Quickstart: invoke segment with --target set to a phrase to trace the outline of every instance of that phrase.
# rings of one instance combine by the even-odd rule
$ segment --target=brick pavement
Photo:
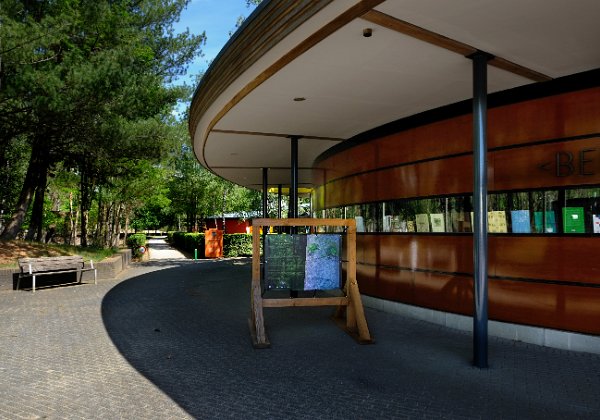
[[[250,270],[249,259],[215,261],[160,260],[136,265],[116,280],[43,290],[36,293],[7,291],[0,292],[0,418],[146,419],[181,418],[342,418],[375,419],[393,418],[506,419],[566,418],[600,419],[600,356],[539,347],[490,337],[490,370],[481,370],[471,367],[471,336],[464,332],[369,309],[365,313],[377,343],[361,347],[329,321],[330,308],[269,308],[264,311],[272,349],[256,351],[251,347],[247,324]]]

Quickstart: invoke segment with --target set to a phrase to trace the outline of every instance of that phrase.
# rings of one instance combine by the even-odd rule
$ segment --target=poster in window
[[[596,234],[600,234],[600,215],[593,215],[593,232]]]
[[[362,216],[357,216],[355,217],[356,225],[356,232],[365,232],[365,229],[364,220]]]
[[[563,223],[564,233],[585,233],[584,211],[583,207],[563,207]]]
[[[444,214],[440,213],[436,214],[430,214],[431,226],[432,232],[445,232]]]
[[[530,213],[529,210],[516,210],[512,211],[511,210],[512,230],[513,233],[531,233]]]
[[[416,217],[416,224],[417,232],[430,232],[429,221],[428,215],[426,214],[417,214]]]
[[[503,211],[489,211],[488,214],[488,233],[507,233],[507,228],[506,213]]]
[[[553,211],[546,211],[545,214],[545,229],[544,226],[544,212],[534,212],[534,229],[535,233],[556,233],[556,225],[555,216]]]

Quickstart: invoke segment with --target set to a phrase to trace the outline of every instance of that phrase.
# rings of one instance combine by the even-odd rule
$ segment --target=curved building
[[[494,334],[537,343],[585,351],[598,344],[600,332],[600,132],[600,24],[600,3],[594,0],[538,0],[524,1],[460,0],[368,0],[263,1],[216,58],[195,92],[190,114],[190,129],[197,159],[215,174],[251,188],[290,186],[313,189],[313,211],[317,217],[353,217],[358,221],[357,268],[360,288],[370,306],[407,313],[451,326],[470,328],[480,283]],[[488,246],[486,252],[479,252],[481,240]]]

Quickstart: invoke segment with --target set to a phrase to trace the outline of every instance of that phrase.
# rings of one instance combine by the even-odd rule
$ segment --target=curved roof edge
[[[465,100],[399,119],[359,134],[327,150],[315,159],[315,165],[336,154],[369,141],[428,124],[463,115],[470,114],[472,110],[472,100]],[[600,86],[600,68],[547,81],[518,87],[504,91],[488,94],[488,108],[493,108],[511,104],[560,94]]]
[[[273,47],[293,31],[334,0],[315,0],[308,2],[300,0],[264,0],[253,12],[238,29],[213,61],[202,78],[193,96],[189,113],[189,132],[193,140],[200,119],[214,101],[229,85]]]

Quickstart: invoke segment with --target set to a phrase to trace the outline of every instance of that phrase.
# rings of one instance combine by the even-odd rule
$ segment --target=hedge
[[[204,258],[204,233],[189,233],[175,231],[177,232],[168,232],[167,239],[171,245],[180,250],[193,254],[195,249],[197,249],[199,258]],[[252,235],[248,234],[238,233],[236,234],[225,234],[223,238],[223,257],[249,256],[252,255]]]
[[[135,233],[137,234],[132,234],[127,237],[127,246],[132,250],[132,254],[134,258],[139,258],[143,255],[138,249],[143,246],[146,247],[147,239],[146,235],[142,233]]]

